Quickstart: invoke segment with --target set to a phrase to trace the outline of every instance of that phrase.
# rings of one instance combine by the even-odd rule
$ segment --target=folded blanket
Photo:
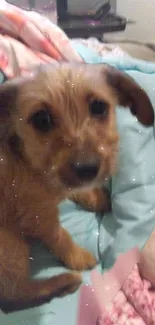
[[[67,36],[60,28],[45,17],[35,12],[31,11],[29,12],[7,3],[3,0],[0,4],[0,66],[9,78],[21,75],[24,75],[31,72],[34,66],[42,63],[55,63],[62,60],[82,62],[82,60],[80,56],[72,46]]]
[[[73,46],[77,44],[81,44],[87,47],[97,55],[103,57],[124,57],[128,58],[129,56],[128,54],[121,49],[122,48],[114,44],[109,44],[102,42],[99,41],[95,38],[91,37],[87,39],[74,39],[70,42],[74,45]]]

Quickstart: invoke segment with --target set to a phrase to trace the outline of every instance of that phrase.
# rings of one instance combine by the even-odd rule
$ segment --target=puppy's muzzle
[[[70,163],[70,167],[75,176],[76,177],[82,182],[90,182],[94,180],[97,177],[100,167],[99,161],[95,159],[91,160],[80,160],[74,161]]]

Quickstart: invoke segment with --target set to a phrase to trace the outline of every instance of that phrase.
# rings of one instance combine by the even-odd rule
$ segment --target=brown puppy
[[[30,279],[29,268],[29,252],[28,239],[39,239],[68,267],[74,270],[80,270],[93,267],[96,263],[95,259],[90,253],[76,245],[67,231],[60,226],[58,215],[58,203],[70,194],[72,190],[90,187],[98,187],[114,172],[118,141],[118,136],[115,123],[115,107],[118,103],[124,105],[129,105],[132,112],[144,125],[152,125],[154,119],[152,106],[146,94],[133,80],[112,68],[105,66],[75,65],[63,64],[57,67],[48,66],[35,73],[30,77],[7,82],[0,87],[0,196],[1,200],[0,209],[0,307],[6,312],[17,309],[31,307],[47,301],[53,297],[70,293],[77,289],[81,282],[81,277],[76,274],[65,274],[46,280],[35,281]],[[104,198],[100,197],[101,203]]]

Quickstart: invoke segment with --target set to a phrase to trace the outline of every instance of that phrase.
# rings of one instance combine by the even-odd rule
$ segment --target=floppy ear
[[[8,81],[1,85],[0,86],[0,119],[4,119],[8,117],[11,109],[14,107],[14,103],[16,98],[17,92],[17,88],[15,83],[13,82],[15,81]]]
[[[12,79],[14,80],[6,81],[4,84],[0,85],[0,138],[3,138],[5,135],[7,128],[9,124],[11,114],[15,111],[16,106],[16,102],[19,90],[19,80],[17,79]]]
[[[153,107],[149,98],[145,91],[129,76],[112,67],[108,67],[106,75],[108,84],[114,89],[118,98],[118,103],[122,106],[129,107],[132,113],[132,114],[136,115],[138,120],[143,124],[147,126],[153,125],[154,123],[154,112]]]

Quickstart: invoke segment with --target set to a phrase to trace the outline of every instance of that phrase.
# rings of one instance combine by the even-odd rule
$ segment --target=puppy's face
[[[5,126],[3,136],[5,138],[7,129],[7,140],[13,148],[14,154],[18,153],[23,160],[33,169],[38,171],[47,181],[51,186],[65,189],[93,186],[103,183],[104,179],[111,175],[115,167],[116,154],[118,143],[118,136],[116,128],[115,113],[116,104],[130,106],[132,113],[136,115],[143,124],[149,125],[153,124],[153,110],[150,102],[144,91],[137,86],[133,80],[112,68],[102,65],[77,65],[63,64],[56,67],[48,66],[37,71],[30,77],[9,82],[0,87],[0,116],[1,120]]]

